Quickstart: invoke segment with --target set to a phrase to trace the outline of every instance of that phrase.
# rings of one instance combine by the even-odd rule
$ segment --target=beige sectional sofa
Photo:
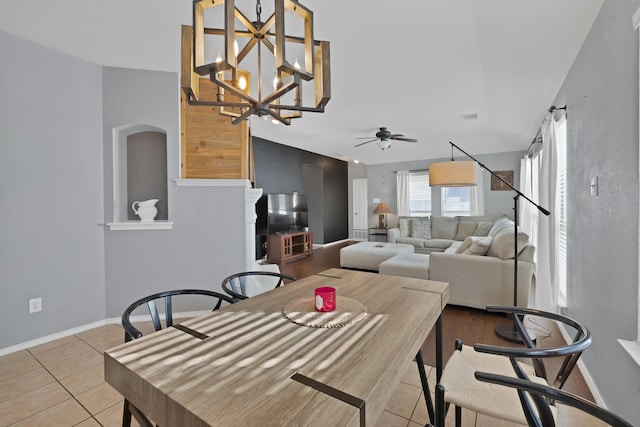
[[[486,217],[399,217],[399,228],[389,230],[388,243],[409,243],[414,245],[415,252],[423,254],[425,264],[428,268],[428,279],[447,282],[450,286],[450,304],[472,307],[483,309],[488,305],[513,305],[514,253],[514,222],[504,216],[496,218]],[[535,248],[529,242],[529,238],[524,232],[518,232],[518,306],[527,307],[535,270],[534,259]],[[394,274],[411,276],[415,275],[415,268],[403,271],[401,263],[394,265],[394,258],[388,261]]]

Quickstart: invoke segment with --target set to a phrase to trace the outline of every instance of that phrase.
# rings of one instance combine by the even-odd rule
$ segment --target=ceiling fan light
[[[386,140],[380,140],[376,142],[376,143],[380,149],[385,150],[389,148],[390,146],[390,141]]]
[[[434,163],[429,166],[429,186],[456,187],[477,186],[477,167],[476,162],[470,161],[452,161]]]

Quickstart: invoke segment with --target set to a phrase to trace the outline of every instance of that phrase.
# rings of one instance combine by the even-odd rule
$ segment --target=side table
[[[388,228],[375,227],[371,227],[369,228],[368,229],[368,240],[371,241],[380,241],[387,242],[387,238]]]

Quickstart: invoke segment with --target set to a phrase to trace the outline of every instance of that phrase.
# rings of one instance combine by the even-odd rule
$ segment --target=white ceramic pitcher
[[[137,201],[133,202],[132,207],[134,213],[140,217],[141,222],[153,222],[157,213],[157,209],[155,205],[158,201],[158,199],[150,199],[145,201]]]

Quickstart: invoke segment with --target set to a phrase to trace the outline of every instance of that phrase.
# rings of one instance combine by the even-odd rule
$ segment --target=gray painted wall
[[[142,296],[163,290],[192,287],[220,290],[220,284],[223,278],[233,273],[245,270],[244,211],[245,192],[243,187],[224,188],[218,187],[177,187],[174,180],[179,178],[179,79],[176,73],[155,72],[107,67],[103,72],[105,185],[105,194],[111,195],[112,179],[111,151],[112,147],[111,129],[128,124],[146,124],[166,130],[167,134],[169,197],[168,218],[175,223],[172,230],[116,231],[105,230],[106,274],[106,317],[119,317],[129,303]],[[110,197],[106,197],[105,216],[111,215]]]
[[[567,105],[568,205],[569,216],[568,243],[568,314],[586,324],[593,334],[594,342],[582,357],[607,406],[636,424],[640,424],[640,368],[622,348],[615,339],[635,340],[638,335],[638,182],[639,178],[638,147],[638,32],[632,28],[632,15],[640,5],[640,1],[606,0],[555,101],[555,105]],[[591,176],[599,176],[599,197],[590,197],[589,185]]]
[[[440,159],[424,160],[367,166],[368,190],[368,210],[370,214],[369,223],[372,227],[378,223],[378,216],[372,213],[375,208],[376,204],[372,202],[372,198],[380,198],[382,202],[387,203],[395,215],[388,215],[388,223],[394,226],[397,222],[397,205],[396,176],[395,171],[402,170],[416,170],[427,169],[431,163],[450,160],[446,159]],[[505,214],[513,218],[513,199],[514,193],[510,191],[490,191],[490,175],[487,171],[483,171],[483,179],[486,215],[496,215]],[[525,152],[512,152],[491,154],[474,156],[487,167],[495,171],[504,170],[514,170],[514,181],[518,189],[520,165],[520,160]],[[440,192],[435,190],[432,194],[432,208],[435,216],[440,213]],[[458,161],[466,158],[455,156]]]
[[[179,87],[177,74],[101,67],[0,32],[0,57],[12,59],[0,62],[0,231],[0,321],[8,326],[0,336],[1,349],[112,317],[119,317],[126,306],[140,296],[162,290],[185,287],[220,288],[220,283],[225,276],[245,269],[245,183],[232,187],[177,187],[174,181],[179,175]],[[129,124],[146,124],[165,130],[167,134],[168,217],[175,225],[172,230],[110,231],[104,224],[112,221],[112,128]],[[43,311],[28,315],[28,299],[43,297]]]
[[[105,292],[102,167],[102,142],[101,67],[54,51],[0,31],[0,97],[0,290],[0,324],[4,325],[0,338],[0,348],[6,347],[105,318]],[[43,297],[43,312],[28,314],[28,299]]]

